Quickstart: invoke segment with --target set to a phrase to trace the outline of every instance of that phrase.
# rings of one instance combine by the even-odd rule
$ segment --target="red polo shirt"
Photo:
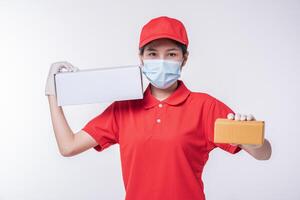
[[[150,84],[145,91],[143,99],[137,100],[115,101],[100,114],[87,123],[83,129],[97,141],[98,146],[94,147],[97,151],[101,151],[113,144],[118,143],[120,147],[123,180],[126,192],[125,200],[205,200],[203,184],[201,177],[204,166],[209,156],[209,152],[215,148],[218,147],[232,154],[239,152],[241,148],[227,144],[219,144],[213,143],[213,131],[216,118],[226,118],[228,113],[233,112],[230,108],[220,101],[205,93],[191,92],[180,79],[177,89],[166,99],[162,101],[157,100],[151,93]]]

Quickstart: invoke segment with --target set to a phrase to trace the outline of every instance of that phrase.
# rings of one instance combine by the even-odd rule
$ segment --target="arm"
[[[252,145],[238,144],[238,146],[244,150],[256,159],[259,160],[266,160],[270,159],[272,152],[272,150],[270,142],[266,139],[264,139],[264,143],[261,145]],[[228,119],[235,120],[240,120],[245,121],[245,120],[249,121],[251,120],[255,120],[254,116],[250,114],[251,115],[242,115],[238,113],[235,116],[233,113],[229,113],[227,117]],[[232,144],[235,145],[237,144]]]
[[[256,159],[259,160],[266,160],[270,159],[272,152],[272,150],[270,142],[266,139],[265,138],[263,145],[244,145],[240,144],[239,146],[248,153]]]
[[[63,61],[64,62],[57,62],[52,64],[49,71],[46,83],[45,91],[45,95],[48,96],[49,106],[50,106],[51,118],[56,139],[59,149],[60,153],[64,156],[72,156],[80,153],[88,149],[97,145],[96,141],[84,131],[80,131],[76,134],[73,133],[68,124],[65,118],[63,111],[61,107],[57,105],[54,76],[57,73],[65,71],[73,72],[79,70],[78,68],[67,62]]]
[[[55,136],[59,149],[60,152],[63,156],[68,157],[76,155],[91,148],[96,146],[97,142],[88,134],[84,131],[82,130],[75,134],[72,131],[67,122],[62,109],[60,106],[57,106],[57,101],[55,96],[49,94],[48,99],[50,108],[51,116],[52,123],[55,135]]]

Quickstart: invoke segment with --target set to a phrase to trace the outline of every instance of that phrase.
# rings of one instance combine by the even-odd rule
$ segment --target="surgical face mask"
[[[170,60],[158,59],[146,59],[148,60],[143,60],[142,72],[152,84],[156,87],[161,89],[165,89],[169,87],[174,83],[177,81],[180,76],[181,72],[181,68],[182,62]]]

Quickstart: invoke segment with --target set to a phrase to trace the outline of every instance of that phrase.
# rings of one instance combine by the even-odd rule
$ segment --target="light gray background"
[[[0,1],[0,79],[1,105],[0,172],[0,200],[48,200],[67,199],[80,200],[84,199],[95,200],[100,199],[123,200],[125,192],[123,186],[118,144],[100,153],[90,150],[75,157],[65,158],[59,154],[51,124],[48,102],[44,94],[45,82],[51,62],[66,60],[81,69],[133,64],[138,63],[137,50],[140,29],[149,19],[162,15],[167,15],[182,20],[186,26],[190,41],[190,58],[183,72],[182,78],[191,90],[206,92],[221,100],[237,112],[254,114],[257,119],[266,121],[266,137],[271,141],[273,148],[272,158],[267,161],[257,161],[245,152],[233,155],[219,149],[214,150],[211,154],[203,175],[207,200],[280,200],[284,199],[293,200],[300,199],[299,182],[300,175],[299,146],[300,54],[300,2],[291,0],[199,1],[167,0],[137,1],[25,1]],[[86,122],[103,110],[108,104],[65,107],[65,113],[70,125],[74,131],[80,130]]]

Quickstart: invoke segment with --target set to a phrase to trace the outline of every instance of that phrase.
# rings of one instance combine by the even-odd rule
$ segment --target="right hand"
[[[55,96],[55,84],[54,75],[61,72],[74,72],[79,71],[79,69],[71,64],[65,61],[61,61],[63,62],[56,62],[51,65],[48,75],[46,83],[45,91],[45,95],[51,95]]]

